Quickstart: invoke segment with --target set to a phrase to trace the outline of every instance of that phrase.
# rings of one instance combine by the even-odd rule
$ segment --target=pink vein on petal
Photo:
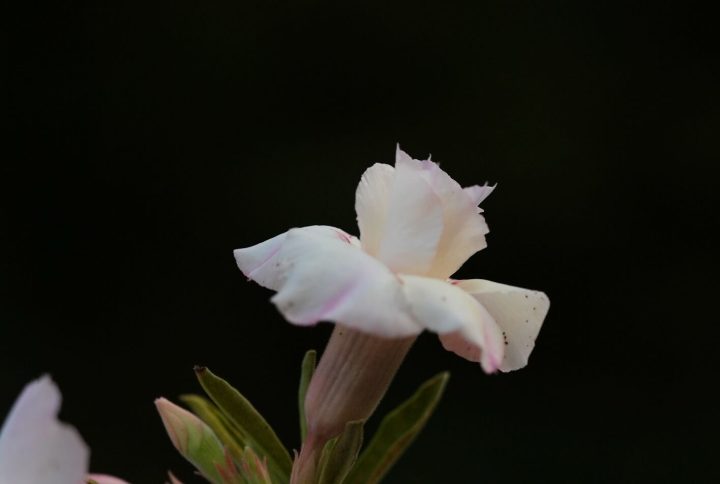
[[[347,243],[351,243],[350,235],[340,230],[337,229],[335,230],[340,239]]]
[[[324,316],[339,306],[353,292],[360,282],[360,277],[356,277],[351,281],[328,301],[316,312],[308,320],[316,322],[322,320]]]
[[[490,361],[492,368],[491,373],[495,372],[500,368],[501,361],[495,351],[490,347],[491,345],[490,341],[492,337],[491,333],[486,326],[483,328],[484,340],[485,340],[484,344],[485,348],[481,349],[481,351],[487,351]]]

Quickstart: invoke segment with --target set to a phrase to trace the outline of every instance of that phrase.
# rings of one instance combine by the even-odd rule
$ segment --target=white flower
[[[0,484],[81,484],[91,479],[99,484],[128,484],[121,480],[110,476],[100,475],[87,475],[90,451],[75,428],[57,420],[61,402],[61,394],[54,382],[46,375],[30,383],[25,387],[13,406],[0,432]]]
[[[320,321],[330,321],[364,332],[388,338],[415,336],[425,329],[438,333],[444,347],[472,361],[479,361],[486,372],[514,370],[525,366],[549,306],[549,301],[544,293],[478,279],[458,281],[449,279],[469,257],[486,246],[485,235],[488,231],[479,203],[491,193],[494,187],[478,186],[463,188],[433,162],[412,159],[398,147],[395,165],[375,164],[364,173],[357,189],[355,205],[360,233],[359,239],[337,228],[326,226],[295,228],[255,246],[233,251],[238,265],[247,278],[278,292],[271,299],[288,321],[298,325],[313,325]]]

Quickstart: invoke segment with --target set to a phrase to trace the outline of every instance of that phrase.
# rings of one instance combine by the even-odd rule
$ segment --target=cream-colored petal
[[[356,198],[355,205],[362,246],[365,251],[374,256],[378,255],[386,223],[395,169],[390,165],[378,163],[368,168],[362,176],[356,192]]]
[[[13,406],[0,432],[0,483],[25,484],[77,484],[82,482],[87,472],[89,456],[89,450],[75,428],[57,420],[61,402],[61,396],[57,387],[47,375],[26,385]]]
[[[279,291],[271,300],[289,322],[300,325],[312,325],[320,321],[331,321],[385,337],[399,337],[417,334],[422,330],[407,313],[399,279],[383,264],[363,251],[348,235],[331,227],[320,227],[316,226],[290,230],[280,238],[271,239],[274,248],[260,247],[255,254],[253,250],[243,249],[235,252],[239,267],[250,277],[263,281],[265,286]],[[260,252],[270,257],[256,257]]]
[[[481,347],[464,335],[462,331],[455,331],[453,332],[439,335],[439,338],[444,348],[472,362],[481,362],[482,351]]]
[[[281,284],[281,279],[284,275],[285,268],[280,265],[277,260],[278,254],[286,239],[288,232],[286,232],[253,246],[234,250],[234,255],[237,265],[246,277],[269,289],[278,290]],[[292,229],[314,234],[321,238],[338,239],[359,247],[359,243],[356,238],[335,227],[317,225],[296,229]]]
[[[522,368],[527,364],[529,356],[532,351],[539,332],[549,308],[550,303],[548,298],[543,292],[525,289],[484,280],[476,279],[472,280],[457,281],[457,286],[468,292],[482,304],[492,316],[502,331],[506,342],[504,358],[500,367],[501,371],[506,372]]]
[[[443,213],[441,201],[427,180],[424,168],[421,162],[413,160],[398,147],[393,181],[389,201],[387,217],[378,255],[379,259],[389,266],[394,272],[401,273],[422,275],[427,273],[434,259],[443,229]]]
[[[486,198],[491,194],[494,189],[495,189],[496,185],[490,186],[486,184],[482,186],[477,185],[469,187],[464,188],[463,191],[470,197],[472,201],[475,206],[479,205]]]
[[[402,274],[403,288],[411,313],[419,324],[428,329],[439,334],[446,348],[472,361],[479,361],[486,372],[491,373],[497,370],[503,358],[503,341],[501,332],[492,317],[478,301],[460,288],[442,280]],[[456,344],[458,337],[462,337],[462,343]]]
[[[430,276],[445,279],[458,270],[466,260],[476,252],[486,247],[485,236],[489,231],[481,212],[477,205],[492,191],[492,187],[472,187],[464,189],[435,163],[424,160],[425,176],[442,203],[444,230],[438,244],[436,255],[428,272]]]
[[[396,167],[398,163],[411,163],[418,162],[418,160],[414,160],[411,156],[401,149],[399,143],[396,146],[396,152],[395,161]]]

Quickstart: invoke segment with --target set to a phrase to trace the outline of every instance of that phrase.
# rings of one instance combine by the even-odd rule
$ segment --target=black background
[[[173,450],[152,405],[153,398],[198,391],[191,366],[202,362],[235,384],[265,414],[289,447],[299,447],[295,398],[299,362],[306,348],[322,348],[331,326],[303,329],[287,324],[268,301],[270,293],[246,281],[234,265],[231,249],[256,243],[296,225],[331,224],[356,234],[353,192],[363,170],[373,162],[393,162],[396,141],[417,159],[431,154],[462,185],[496,181],[499,187],[483,205],[490,228],[489,247],[472,258],[458,274],[545,290],[553,303],[529,367],[513,374],[486,376],[478,367],[442,350],[434,335],[424,334],[410,353],[381,410],[400,402],[423,380],[446,368],[453,374],[447,393],[425,432],[396,467],[387,482],[709,482],[718,443],[713,428],[717,406],[708,394],[716,385],[717,280],[711,263],[717,182],[710,170],[718,161],[718,69],[711,14],[682,2],[627,3],[583,2],[381,2],[199,1],[23,3],[26,10],[11,18],[6,93],[10,143],[2,165],[0,285],[0,415],[4,415],[25,382],[49,371],[64,391],[63,418],[77,426],[92,449],[92,468],[142,483],[162,482],[166,468],[191,482],[190,469]]]

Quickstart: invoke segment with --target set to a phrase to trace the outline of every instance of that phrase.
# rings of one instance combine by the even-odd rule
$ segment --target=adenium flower
[[[315,460],[321,444],[341,431],[347,421],[367,418],[373,411],[417,335],[425,329],[439,334],[443,347],[469,360],[479,362],[486,373],[516,370],[526,365],[550,303],[544,293],[480,279],[454,280],[450,278],[470,256],[485,247],[488,229],[479,205],[495,188],[487,185],[463,188],[434,162],[413,159],[397,147],[395,166],[376,164],[364,171],[354,198],[360,235],[359,239],[338,228],[323,226],[297,227],[255,246],[234,250],[235,260],[245,276],[263,286],[278,292],[270,299],[289,322],[306,327],[326,320],[337,324],[308,390],[305,404],[309,430],[299,460]],[[301,471],[293,476],[295,482],[303,482],[312,473]]]
[[[548,308],[549,300],[543,293],[479,279],[459,281],[449,279],[471,255],[485,247],[488,228],[478,206],[494,189],[488,185],[463,188],[434,162],[414,160],[398,147],[395,166],[375,164],[364,173],[357,189],[355,205],[360,233],[359,239],[335,227],[315,226],[294,229],[254,246],[233,251],[238,265],[247,277],[268,288],[278,291],[271,300],[289,322],[299,325],[313,325],[320,321],[331,321],[350,328],[388,338],[415,336],[425,329],[438,333],[445,348],[473,361],[480,361],[485,372],[514,370],[525,366]]]
[[[61,403],[61,393],[49,376],[45,375],[27,385],[18,397],[0,431],[0,484],[79,484],[89,482],[100,484],[128,484],[124,481],[111,476],[96,474],[87,475],[90,451],[75,428],[59,421],[57,417]]]

